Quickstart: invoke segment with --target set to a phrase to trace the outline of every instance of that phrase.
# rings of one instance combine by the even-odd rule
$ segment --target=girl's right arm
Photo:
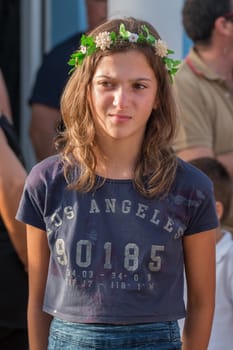
[[[29,287],[28,317],[28,324],[29,340],[30,350],[47,350],[48,342],[49,328],[52,318],[53,317],[42,311],[47,275],[49,260],[49,256],[50,256],[46,232],[35,227],[27,225],[27,236],[28,258]]]

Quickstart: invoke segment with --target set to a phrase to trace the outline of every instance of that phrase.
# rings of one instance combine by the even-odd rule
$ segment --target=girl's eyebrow
[[[129,81],[152,81],[152,79],[147,77],[135,77],[137,78],[129,79]],[[96,78],[102,78],[116,80],[116,78],[108,75],[97,75],[93,78],[95,79]]]

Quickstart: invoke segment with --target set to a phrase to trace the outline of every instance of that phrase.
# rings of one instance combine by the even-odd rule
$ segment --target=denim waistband
[[[84,324],[69,322],[55,318],[52,322],[50,329],[49,346],[48,350],[68,349],[71,350],[78,349],[82,350],[87,349],[138,349],[142,348],[145,350],[149,349],[170,350],[181,349],[180,334],[179,327],[177,321],[130,325],[119,325],[97,324]]]

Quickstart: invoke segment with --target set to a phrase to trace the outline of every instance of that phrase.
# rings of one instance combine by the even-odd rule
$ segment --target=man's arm
[[[186,161],[189,161],[196,158],[205,157],[210,157],[215,158],[223,164],[231,175],[233,178],[233,152],[230,152],[216,156],[213,151],[213,150],[207,147],[191,147],[177,152],[178,157]]]
[[[11,110],[9,97],[5,81],[2,73],[0,69],[0,98],[1,106],[0,111],[9,118],[9,119],[12,123],[12,115]]]
[[[13,245],[20,259],[24,265],[26,270],[27,266],[27,254],[26,233],[26,229],[24,224],[17,221],[15,217],[18,206],[23,189],[26,176],[26,172],[21,164],[9,146],[2,130],[0,128],[0,165],[1,163],[0,172],[0,214],[3,221],[5,225]]]
[[[214,155],[212,149],[211,149],[207,147],[190,147],[177,152],[178,157],[186,161],[189,161],[196,158],[205,157],[212,157],[213,159]]]
[[[32,110],[30,126],[29,132],[35,152],[37,160],[40,161],[45,158],[55,153],[54,142],[54,138],[56,130],[57,125],[60,119],[60,113],[57,109],[40,104],[36,103],[32,105]]]

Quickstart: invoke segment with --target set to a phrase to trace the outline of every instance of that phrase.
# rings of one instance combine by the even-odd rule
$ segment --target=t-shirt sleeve
[[[184,234],[188,235],[210,230],[218,227],[219,223],[216,211],[216,203],[215,201],[213,184],[209,177],[197,168],[189,163],[179,159],[179,164],[176,179],[177,188],[175,201],[177,208],[185,223]]]
[[[44,186],[40,180],[36,172],[32,169],[27,178],[25,184],[23,192],[21,198],[16,216],[17,220],[36,227],[42,230],[46,230],[45,223],[43,217],[44,208],[43,208],[45,201],[45,195],[42,195],[42,191],[41,191]]]
[[[189,228],[188,226],[187,234],[192,234],[210,230],[216,228],[219,224],[216,212],[215,200],[213,195],[213,191],[210,189],[209,193],[201,192],[200,195],[201,197],[204,196],[200,202],[200,205],[197,204],[197,207],[193,209],[193,214],[192,218],[189,223]]]

